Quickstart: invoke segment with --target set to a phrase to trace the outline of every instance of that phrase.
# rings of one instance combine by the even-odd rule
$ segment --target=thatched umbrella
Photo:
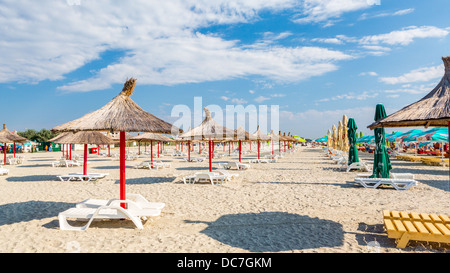
[[[331,148],[333,143],[332,142],[332,134],[330,129],[329,129],[327,134],[328,138],[327,139],[327,144],[329,150]]]
[[[111,144],[115,142],[111,138],[100,132],[94,131],[79,131],[81,132],[72,133],[70,132],[64,133],[59,136],[55,138],[54,142],[62,144],[80,144],[84,145],[83,170],[83,175],[87,175],[87,164],[88,144],[93,144],[97,145],[106,144]]]
[[[7,143],[13,143],[14,147],[14,154],[15,152],[15,143],[23,143],[27,142],[27,139],[20,136],[11,132],[7,129],[6,124],[3,124],[3,128],[0,132],[0,142],[3,142],[4,144],[4,148],[3,146],[4,152],[4,165],[6,165],[6,147]]]
[[[126,197],[125,188],[126,184],[125,167],[125,143],[126,132],[138,132],[173,133],[179,129],[149,113],[145,111],[140,107],[130,98],[136,85],[136,79],[133,78],[125,82],[122,92],[103,107],[80,118],[56,127],[51,130],[55,132],[59,132],[98,131],[110,131],[108,132],[120,131],[120,199],[124,201]]]
[[[333,149],[337,149],[338,138],[337,135],[337,129],[335,125],[333,125],[332,128],[332,133],[333,143],[332,145]]]
[[[450,56],[442,57],[445,69],[444,75],[439,83],[433,90],[420,100],[407,106],[396,112],[368,126],[368,128],[373,129],[383,127],[417,127],[424,126],[425,128],[432,127],[448,127],[450,132]]]
[[[347,152],[348,150],[349,152],[349,143],[348,126],[349,120],[345,114],[343,117],[342,123],[343,125],[343,151]]]
[[[251,139],[251,135],[241,126],[235,130],[235,140],[238,140],[239,146],[239,162],[241,162],[242,146],[242,141],[250,141]]]
[[[272,150],[272,156],[274,153],[274,141],[279,141],[279,135],[275,134],[272,129],[271,132],[269,136],[270,140],[271,140]]]
[[[180,135],[179,134],[179,138],[186,140],[197,140],[208,141],[209,149],[209,171],[212,172],[212,147],[214,144],[214,140],[222,140],[225,138],[230,138],[234,136],[234,130],[225,127],[216,122],[211,116],[209,109],[205,107],[204,109],[205,113],[205,118],[202,123],[198,126]]]
[[[153,169],[153,141],[161,142],[168,141],[172,141],[171,139],[161,134],[151,133],[146,133],[141,135],[140,135],[130,138],[130,140],[134,140],[139,142],[139,143],[143,141],[147,142],[149,141],[151,145],[151,152],[150,150],[151,158],[151,164]],[[158,150],[158,156],[159,154],[159,148]],[[139,152],[140,154],[140,149]]]
[[[266,134],[262,133],[259,126],[258,125],[256,132],[250,135],[250,139],[254,140],[258,140],[257,141],[258,159],[260,159],[260,141],[265,141],[270,139],[270,137]]]

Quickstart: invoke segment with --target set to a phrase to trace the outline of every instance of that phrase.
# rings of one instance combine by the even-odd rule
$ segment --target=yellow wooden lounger
[[[450,220],[449,216],[445,215],[418,213],[412,213],[393,211],[383,211],[384,221],[384,225],[389,238],[398,240],[397,243],[397,248],[405,248],[410,240],[443,243],[450,243]]]

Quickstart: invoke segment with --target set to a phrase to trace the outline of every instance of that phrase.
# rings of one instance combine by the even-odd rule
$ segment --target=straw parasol
[[[204,109],[205,113],[205,118],[202,123],[198,126],[178,136],[181,139],[190,141],[195,140],[208,140],[209,148],[209,171],[212,172],[212,148],[214,140],[222,140],[225,138],[230,138],[234,136],[234,130],[225,127],[215,121],[211,116],[209,109],[205,107]]]
[[[265,141],[270,139],[270,136],[261,132],[260,128],[258,125],[257,129],[254,133],[250,135],[250,139],[255,140],[257,140],[258,157],[258,161],[260,158],[260,141]]]
[[[450,120],[450,57],[444,57],[442,58],[445,68],[445,74],[437,86],[433,90],[420,100],[407,106],[400,110],[384,118],[369,125],[368,128],[373,129],[381,127],[419,127],[424,126],[425,128],[430,127],[448,127]]]
[[[108,132],[120,131],[120,199],[124,201],[126,196],[125,189],[126,182],[125,171],[125,132],[143,132],[166,133],[170,133],[178,131],[179,129],[149,113],[145,111],[140,107],[130,98],[136,85],[136,79],[131,78],[125,82],[122,92],[103,107],[98,110],[87,114],[80,118],[58,126],[53,128],[52,131],[57,132],[100,131],[110,131]]]
[[[235,130],[235,140],[238,140],[239,146],[239,162],[241,162],[242,148],[242,141],[250,141],[251,139],[251,135],[241,126]],[[230,153],[230,148],[229,151]]]
[[[28,141],[27,139],[20,136],[11,132],[7,129],[6,124],[3,124],[3,128],[0,132],[0,142],[4,143],[4,148],[3,146],[4,154],[4,165],[6,165],[6,144],[9,143],[13,143],[14,147],[14,157],[15,155],[15,143],[24,143]]]
[[[445,70],[444,75],[439,83],[433,90],[420,100],[407,106],[400,110],[388,116],[369,125],[368,128],[373,129],[383,127],[417,127],[424,126],[425,128],[432,127],[448,127],[450,132],[450,56],[442,57]]]
[[[333,149],[337,149],[338,138],[337,137],[337,129],[335,125],[333,125],[332,128],[332,136],[333,142],[332,147]]]
[[[349,152],[349,141],[348,128],[348,124],[349,120],[347,116],[345,115],[344,114],[342,122],[343,124],[343,151],[347,152],[348,150]]]
[[[271,140],[272,148],[272,156],[274,153],[274,141],[280,141],[279,135],[275,134],[272,129],[271,132],[269,136]]]
[[[107,136],[102,133],[94,131],[81,131],[75,133],[67,132],[60,135],[54,138],[54,142],[62,144],[80,144],[84,145],[83,170],[83,175],[87,175],[87,164],[88,144],[93,144],[97,145],[106,144],[111,144],[115,142],[111,138]]]
[[[329,150],[331,148],[333,144],[332,139],[332,134],[330,129],[329,129],[327,134],[328,138],[327,139],[327,144]]]
[[[147,142],[149,141],[151,145],[151,152],[150,150],[151,158],[151,164],[153,169],[153,141],[162,142],[173,141],[173,140],[164,135],[160,134],[152,133],[144,133],[144,134],[136,136],[132,136],[130,139],[130,141],[138,141],[139,143],[139,155],[140,153],[140,142],[144,141]],[[158,158],[159,156],[159,148],[158,150]]]

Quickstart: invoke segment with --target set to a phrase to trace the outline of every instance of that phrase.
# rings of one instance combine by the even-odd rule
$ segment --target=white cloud
[[[327,134],[327,131],[332,128],[333,124],[337,127],[339,122],[345,114],[348,118],[354,118],[358,128],[358,132],[363,131],[365,136],[371,131],[366,127],[372,123],[375,111],[375,106],[372,107],[361,107],[333,110],[309,110],[302,112],[280,111],[280,128],[288,128],[292,131],[301,136],[312,139],[316,139],[322,137]],[[305,124],[309,124],[306,129]]]
[[[364,91],[364,92],[356,94],[357,93],[351,92],[346,94],[338,95],[328,98],[326,98],[318,100],[318,102],[324,102],[341,100],[345,99],[346,100],[355,100],[359,101],[375,98],[379,95],[377,92],[372,92]]]
[[[254,94],[256,92],[253,90],[249,90],[250,95],[251,94]]]
[[[374,14],[363,13],[360,17],[359,19],[362,20],[370,19],[374,18],[378,18],[392,16],[400,16],[409,14],[414,12],[416,10],[413,8],[407,8],[409,9],[404,9],[393,12],[386,12]]]
[[[270,98],[262,96],[260,96],[254,99],[254,101],[258,103],[261,103],[267,100],[270,100]]]
[[[443,65],[439,65],[432,67],[425,67],[413,70],[400,76],[396,77],[380,77],[380,81],[384,83],[393,85],[398,84],[410,83],[415,82],[424,82],[440,78],[444,75],[444,69]]]
[[[89,91],[109,88],[114,84],[122,84],[127,77],[136,77],[140,85],[153,84],[170,85],[232,79],[253,76],[258,76],[271,81],[297,82],[338,69],[336,62],[351,59],[353,57],[340,51],[317,47],[286,47],[278,45],[242,45],[240,41],[226,40],[213,34],[199,34],[196,29],[222,24],[247,23],[258,19],[258,12],[265,11],[275,12],[295,7],[298,1],[290,0],[248,1],[243,0],[225,1],[190,0],[156,1],[136,0],[132,2],[115,2],[113,6],[108,0],[82,1],[80,5],[68,5],[66,1],[22,1],[4,0],[0,6],[0,22],[2,38],[0,45],[0,82],[37,82],[45,80],[62,80],[68,74],[96,60],[100,60],[103,53],[110,51],[123,52],[122,56],[85,76],[58,88],[62,91]],[[288,38],[291,32],[283,32],[278,34],[266,33],[265,37],[274,40]]]
[[[363,72],[358,75],[362,76],[378,76],[378,73],[374,72]]]
[[[323,22],[327,26],[333,25],[335,20],[337,20],[342,14],[359,10],[366,9],[372,6],[377,1],[363,0],[304,0],[302,4],[302,17],[294,20],[294,22],[299,23],[318,23]]]
[[[416,39],[421,38],[441,38],[447,36],[450,32],[447,30],[432,26],[425,26],[419,27],[415,26],[411,26],[399,30],[384,34],[368,36],[363,37],[359,42],[363,45],[377,45],[381,44],[394,45],[407,45],[411,43]]]

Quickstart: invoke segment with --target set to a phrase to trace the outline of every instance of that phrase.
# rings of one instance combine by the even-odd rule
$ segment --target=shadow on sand
[[[230,246],[247,250],[251,252],[276,252],[318,248],[325,247],[337,247],[343,245],[344,235],[343,229],[341,224],[328,220],[282,212],[264,212],[260,213],[247,213],[226,215],[222,216],[213,222],[195,221],[186,220],[185,223],[204,224],[209,225],[201,233]]]

